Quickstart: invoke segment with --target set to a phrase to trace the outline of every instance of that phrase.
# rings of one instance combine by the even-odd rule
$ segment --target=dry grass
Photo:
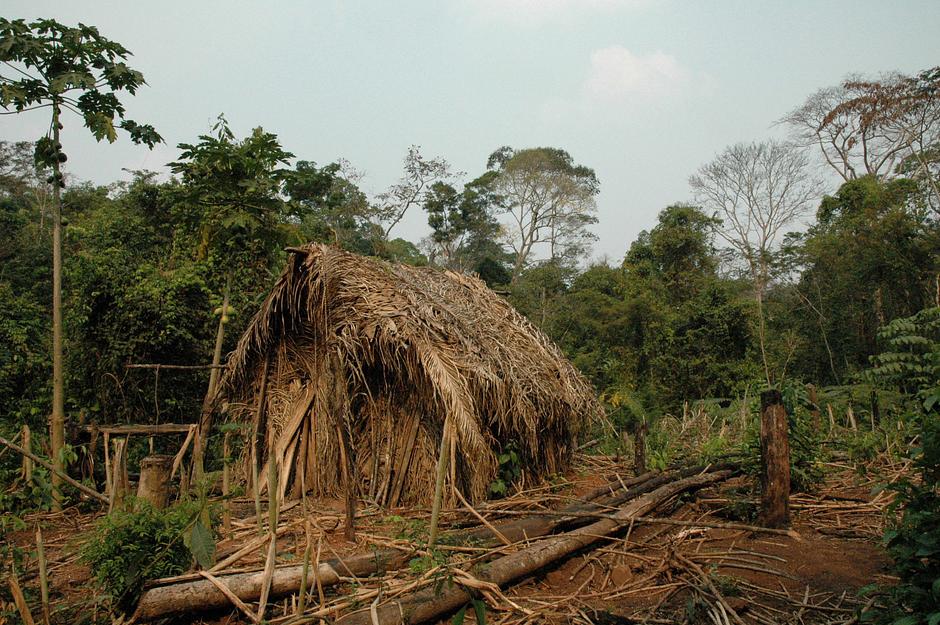
[[[232,420],[260,419],[253,411],[262,375],[269,379],[264,418],[270,419],[272,428],[257,420],[258,432],[272,431],[267,443],[280,467],[280,490],[298,495],[302,483],[316,496],[336,496],[342,483],[339,468],[341,432],[348,433],[361,496],[383,505],[429,502],[436,454],[445,419],[452,419],[457,435],[451,454],[455,462],[449,481],[472,501],[481,501],[498,470],[497,451],[513,441],[519,454],[525,483],[564,471],[570,463],[573,442],[589,421],[604,416],[591,387],[550,340],[478,279],[451,272],[393,264],[320,245],[308,245],[295,253],[231,356],[221,389]],[[266,355],[271,365],[262,372]]]

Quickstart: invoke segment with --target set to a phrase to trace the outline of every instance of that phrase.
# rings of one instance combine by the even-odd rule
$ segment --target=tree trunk
[[[583,495],[584,502],[562,508],[558,517],[537,516],[505,521],[494,526],[511,541],[542,537],[560,529],[582,526],[591,520],[576,515],[592,512],[608,512],[610,508],[633,500],[662,486],[703,472],[706,468],[699,466],[677,472],[663,473],[648,473],[639,477],[614,481]],[[230,605],[230,600],[206,579],[196,579],[152,588],[143,592],[134,617],[140,621],[153,620],[179,614],[217,609]],[[361,577],[398,569],[406,564],[415,554],[399,549],[385,549],[319,564],[318,570],[321,588],[339,583],[339,575]],[[260,573],[224,574],[219,572],[218,576],[242,601],[256,601],[260,596],[262,579]],[[303,572],[303,565],[293,565],[276,569],[270,593],[271,598],[295,592],[299,589]],[[471,529],[458,529],[453,532],[463,540],[479,541],[481,545],[494,544],[493,531],[485,526]],[[711,472],[726,470],[730,465],[711,466]],[[588,502],[598,499],[597,504]],[[623,490],[624,484],[629,490]]]
[[[477,579],[503,586],[559,561],[601,540],[629,523],[632,517],[643,516],[679,493],[704,486],[731,476],[729,471],[694,476],[673,482],[639,498],[614,515],[568,533],[546,538],[529,547],[493,561],[476,573]],[[457,610],[472,599],[470,592],[460,585],[453,585],[441,589],[433,588],[383,605],[377,609],[377,620],[369,608],[344,616],[336,621],[337,625],[370,625],[376,622],[386,625],[414,624],[433,621]]]
[[[62,239],[61,168],[57,159],[53,165],[54,176],[53,187],[53,214],[52,218],[53,242],[53,295],[53,393],[52,410],[50,418],[50,441],[52,461],[56,470],[51,476],[53,511],[61,510],[63,497],[61,489],[63,482],[59,474],[65,472],[62,456],[62,449],[64,445],[64,388],[63,343],[62,288]],[[54,98],[52,124],[54,145],[58,146],[60,142],[59,119],[60,110],[58,100]]]
[[[780,392],[775,389],[761,393],[761,425],[760,434],[762,469],[762,486],[760,524],[766,527],[775,528],[785,527],[789,525],[790,468],[787,417]]]
[[[204,474],[204,450],[211,425],[213,405],[215,398],[220,371],[224,334],[224,329],[227,318],[232,278],[232,272],[230,269],[227,275],[213,355],[212,364],[207,392],[205,396],[200,416],[199,425],[193,448],[193,478],[194,482]]]

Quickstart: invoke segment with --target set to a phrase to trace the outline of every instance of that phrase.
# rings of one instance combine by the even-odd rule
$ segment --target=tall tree
[[[771,279],[774,253],[786,227],[802,216],[819,197],[819,183],[812,175],[805,152],[792,144],[775,141],[731,145],[689,179],[697,200],[707,210],[712,211],[722,224],[714,230],[740,256],[752,282],[758,315],[758,335],[765,376],[768,384],[773,384],[774,376],[768,361],[764,307],[765,296]]]
[[[872,80],[853,75],[837,86],[822,89],[811,95],[803,104],[786,115],[782,121],[791,127],[794,137],[801,145],[818,147],[826,163],[846,181],[868,175],[882,177],[895,175],[897,167],[906,160],[922,175],[933,169],[933,180],[936,174],[938,139],[940,135],[940,68],[934,68],[912,76],[894,73]],[[931,192],[940,195],[935,185]]]
[[[143,143],[151,147],[162,140],[152,126],[139,124],[124,117],[125,110],[116,92],[125,91],[132,95],[145,83],[143,75],[124,63],[131,53],[120,44],[106,39],[92,26],[69,27],[49,18],[30,22],[0,18],[0,104],[9,114],[41,109],[50,109],[50,126],[46,134],[36,142],[36,162],[53,170],[49,181],[53,186],[53,397],[50,425],[51,450],[54,464],[60,472],[63,468],[61,453],[64,442],[64,385],[62,307],[62,215],[61,190],[66,184],[61,165],[67,160],[60,139],[64,112],[71,112],[81,116],[85,125],[99,142],[104,139],[114,143],[119,128],[125,130],[135,143]],[[54,473],[52,479],[56,507],[61,506],[60,477]]]
[[[364,254],[374,254],[374,242],[382,237],[381,228],[372,222],[372,207],[358,185],[361,174],[353,169],[347,161],[341,159],[319,168],[313,161],[298,161],[293,172],[286,178],[284,190],[291,200],[299,206],[296,217],[305,238],[322,242],[333,242],[349,250]]]
[[[594,170],[576,163],[566,151],[556,148],[533,148],[516,151],[509,147],[501,147],[488,158],[487,168],[496,173],[495,188],[503,201],[503,213],[509,217],[509,224],[506,230],[506,241],[514,255],[512,278],[514,283],[531,260],[534,250],[541,244],[547,245],[549,260],[558,264],[572,264],[586,253],[590,244],[596,237],[587,228],[596,222],[595,197],[599,191],[599,183]]]
[[[488,259],[498,261],[502,254],[496,241],[501,229],[493,214],[499,209],[499,199],[493,190],[494,172],[488,172],[468,183],[459,192],[450,184],[439,182],[433,184],[422,206],[428,214],[428,223],[432,230],[430,237],[430,262],[458,271],[475,270]]]

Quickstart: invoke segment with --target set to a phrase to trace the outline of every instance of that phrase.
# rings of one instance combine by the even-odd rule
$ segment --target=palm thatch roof
[[[360,495],[383,505],[430,503],[436,461],[446,419],[453,423],[449,484],[474,501],[486,497],[487,487],[499,474],[498,455],[512,449],[519,459],[522,481],[532,482],[566,469],[575,439],[586,423],[603,415],[592,388],[549,339],[479,279],[448,271],[394,264],[341,251],[333,247],[312,244],[294,251],[280,277],[231,355],[220,389],[232,419],[253,423],[254,431],[267,434],[264,449],[246,454],[248,462],[266,462],[272,453],[280,468],[280,493],[296,496],[304,489],[321,496],[337,496],[342,490],[341,460],[348,452]]]

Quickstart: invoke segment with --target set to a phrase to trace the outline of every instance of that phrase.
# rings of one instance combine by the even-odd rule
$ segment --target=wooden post
[[[44,549],[44,542],[41,530],[37,523],[36,530],[37,558],[39,571],[40,585],[40,594],[43,619],[44,625],[50,625],[50,612],[47,561]]]
[[[871,389],[870,394],[871,425],[873,432],[880,423],[880,409],[878,395],[875,389]]]
[[[351,542],[355,542],[355,521],[356,495],[353,475],[354,471],[351,453],[351,445],[345,424],[337,423],[337,433],[340,445],[340,458],[345,494],[346,523],[345,530],[346,539]]]
[[[648,430],[648,425],[645,417],[642,417],[640,422],[636,428],[634,440],[634,470],[636,477],[647,472],[646,446],[646,434]]]
[[[223,468],[222,483],[223,505],[223,530],[227,536],[231,530],[231,503],[230,499],[231,479],[230,456],[231,451],[230,446],[230,431],[225,431],[223,439]]]
[[[766,527],[776,528],[789,526],[790,467],[787,417],[780,392],[776,390],[769,390],[761,393],[761,423],[760,434],[762,469],[762,487],[760,524]]]
[[[116,438],[113,442],[114,447],[112,457],[111,478],[112,482],[110,486],[110,501],[109,512],[122,503],[125,496],[129,489],[126,461],[126,448],[127,438]]]
[[[814,432],[819,432],[821,428],[821,414],[818,402],[817,388],[812,383],[807,385],[808,396],[811,406],[811,413]]]
[[[150,502],[157,509],[164,509],[168,503],[169,495],[170,475],[173,463],[173,457],[166,455],[151,455],[142,459],[140,465],[140,479],[138,485],[137,498]]]
[[[858,428],[854,413],[853,406],[851,401],[849,401],[846,411],[846,415],[849,425],[853,432],[857,432]]]
[[[447,471],[449,456],[448,452],[451,421],[447,417],[443,427],[436,477],[434,496],[432,504],[432,512],[429,531],[428,549],[434,546],[437,536],[440,512],[442,505],[443,487]]]
[[[23,478],[27,483],[32,481],[33,470],[34,464],[32,459],[26,455],[22,455],[22,474]],[[31,433],[28,425],[24,424],[21,431],[21,446],[28,452],[32,453],[31,444]]]

